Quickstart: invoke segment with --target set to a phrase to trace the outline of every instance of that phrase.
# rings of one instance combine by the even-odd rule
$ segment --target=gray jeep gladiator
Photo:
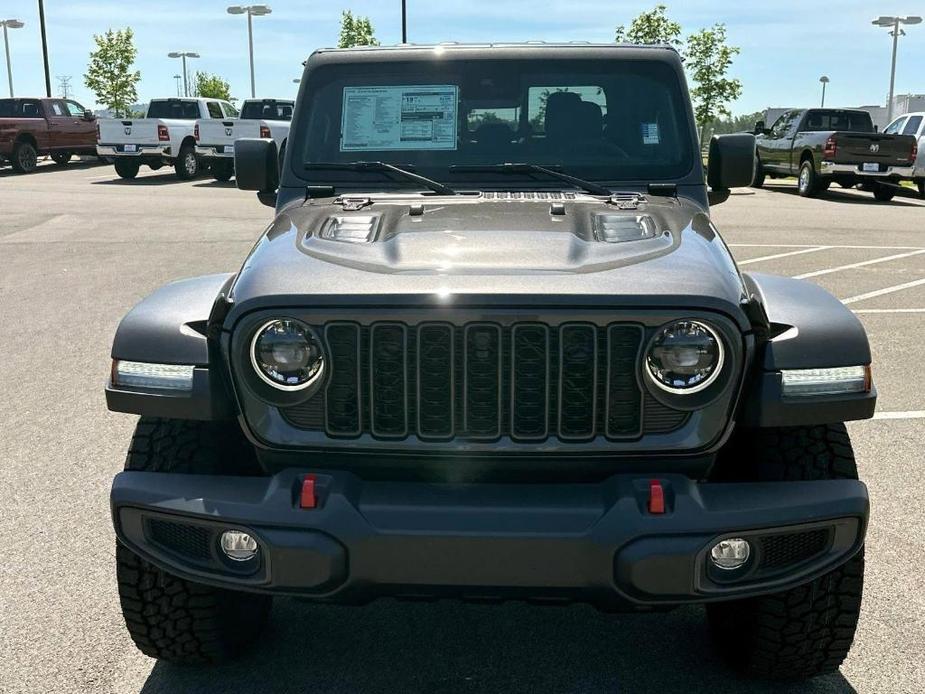
[[[119,593],[128,631],[144,654],[177,662],[213,662],[236,652],[258,637],[276,594],[329,603],[360,603],[376,597],[592,603],[606,610],[650,611],[703,603],[717,648],[736,668],[761,677],[802,678],[837,669],[851,645],[860,610],[868,494],[859,478],[844,422],[872,416],[875,400],[867,336],[855,316],[822,288],[799,280],[739,271],[708,210],[753,177],[755,142],[751,133],[713,138],[705,173],[681,61],[670,47],[529,44],[320,50],[307,60],[282,171],[272,139],[236,142],[237,183],[276,211],[238,272],[169,283],[131,310],[114,335],[108,408],[140,415],[124,468],[111,487]]]

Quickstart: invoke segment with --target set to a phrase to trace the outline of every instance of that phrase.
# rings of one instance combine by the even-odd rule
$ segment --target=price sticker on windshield
[[[458,87],[454,85],[415,85],[407,86],[344,87],[343,98],[340,152],[412,150],[456,150],[457,146]]]

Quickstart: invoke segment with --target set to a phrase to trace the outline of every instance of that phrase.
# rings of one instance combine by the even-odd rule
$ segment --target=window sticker
[[[458,87],[454,85],[413,85],[407,86],[344,87],[343,99],[340,152],[399,150],[456,150],[457,146]]]
[[[659,128],[657,122],[645,123],[641,123],[641,131],[643,143],[645,145],[656,145],[660,143]]]

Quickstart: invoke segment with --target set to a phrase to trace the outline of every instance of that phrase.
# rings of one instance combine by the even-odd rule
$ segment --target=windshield
[[[290,121],[292,117],[293,106],[292,102],[289,102],[265,100],[266,101],[251,101],[245,102],[241,110],[240,118],[247,120],[269,120]]]
[[[546,176],[477,171],[477,167],[511,162],[535,164],[594,181],[643,181],[679,178],[690,172],[693,159],[687,105],[675,68],[659,61],[561,59],[557,60],[484,60],[390,63],[375,66],[344,64],[315,69],[309,76],[307,114],[299,120],[295,147],[303,156],[291,158],[297,174],[313,183],[390,182],[381,172],[320,169],[311,164],[380,161],[408,169],[449,185],[491,181],[509,185],[512,177],[547,187],[563,185]]]
[[[151,101],[147,113],[147,118],[158,119],[196,120],[200,117],[199,104],[195,101],[171,100]]]

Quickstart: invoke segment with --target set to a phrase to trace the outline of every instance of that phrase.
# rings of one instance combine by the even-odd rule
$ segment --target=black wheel
[[[762,188],[765,181],[765,174],[760,157],[756,151],[755,160],[755,164],[751,186],[757,188]]]
[[[873,195],[876,200],[882,202],[888,202],[893,199],[896,193],[896,189],[892,186],[880,184],[877,184],[873,191]]]
[[[212,161],[210,168],[214,178],[219,181],[225,182],[230,180],[234,173],[233,161],[220,160]]]
[[[920,197],[925,199],[925,179],[922,179],[918,181],[917,185]]]
[[[864,559],[862,551],[836,569],[804,585],[783,592],[760,597],[708,604],[707,614],[713,638],[717,648],[733,667],[753,676],[776,679],[801,679],[835,671],[846,657],[851,646],[859,619],[863,582]],[[756,430],[745,432],[720,462],[715,477],[722,480],[767,481],[857,479],[857,470],[849,437],[843,424]]]
[[[200,172],[200,165],[193,146],[184,144],[181,148],[174,165],[177,178],[181,180],[190,180],[195,178]]]
[[[117,543],[116,551],[118,588],[123,614],[128,631],[137,647],[148,656],[182,664],[196,664],[217,662],[235,654],[254,640],[268,621],[272,600],[271,596],[232,591],[199,584],[173,576],[141,558],[128,548]],[[125,469],[188,474],[259,474],[252,448],[235,425],[148,418],[143,417],[138,421],[126,461]]]
[[[11,163],[14,170],[19,173],[32,173],[37,167],[38,158],[36,148],[28,141],[22,141],[15,144],[12,152]]]
[[[71,159],[73,155],[69,152],[56,152],[51,154],[51,157],[55,164],[59,166],[66,166]]]
[[[820,191],[818,176],[815,170],[813,162],[810,158],[801,163],[798,178],[798,191],[800,196],[807,197],[814,197]]]
[[[128,180],[134,179],[137,175],[139,171],[139,163],[132,159],[116,158],[114,163],[115,169],[120,178]]]

